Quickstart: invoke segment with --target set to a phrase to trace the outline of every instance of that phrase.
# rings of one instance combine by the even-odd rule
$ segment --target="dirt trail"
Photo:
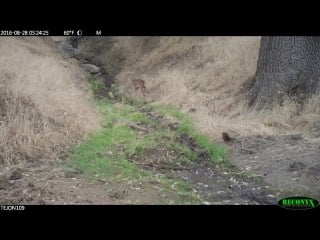
[[[184,166],[170,162],[158,164],[151,162],[139,162],[138,156],[134,156],[130,161],[151,172],[155,175],[160,174],[169,179],[179,179],[189,183],[191,187],[190,191],[197,193],[201,198],[203,204],[235,205],[248,204],[277,204],[279,198],[294,194],[319,198],[320,182],[319,178],[320,172],[319,158],[320,154],[320,135],[306,136],[297,134],[293,135],[263,137],[259,136],[243,139],[238,139],[226,144],[229,149],[231,161],[238,167],[223,167],[212,164],[208,156],[198,147],[190,136],[183,134],[176,140],[187,145],[199,155],[198,159],[192,164]],[[156,181],[144,183],[135,186],[117,183],[112,180],[107,181],[100,179],[90,180],[81,173],[73,170],[66,170],[63,163],[47,164],[42,162],[19,169],[15,168],[4,171],[0,177],[0,186],[1,204],[170,204],[170,194],[164,194]],[[162,127],[176,129],[165,117],[147,108],[140,109],[155,121],[160,119]],[[156,152],[148,151],[146,159],[156,159],[159,155],[164,155],[167,150],[159,148]],[[145,129],[152,131],[153,125],[139,125],[139,134],[143,134]]]
[[[176,139],[185,144],[199,156],[193,164],[185,166],[170,162],[158,164],[151,161],[167,155],[167,149],[159,148],[145,153],[151,162],[141,162],[138,156],[134,156],[130,161],[151,172],[155,175],[162,175],[170,179],[179,179],[190,184],[192,192],[199,194],[203,204],[276,204],[279,199],[293,194],[314,197],[320,200],[320,130],[312,135],[300,134],[264,137],[256,136],[245,138],[239,138],[226,144],[230,154],[230,159],[237,167],[223,167],[212,164],[208,156],[197,146],[192,138],[184,133]],[[0,172],[0,204],[133,204],[171,204],[171,195],[164,192],[157,180],[141,183],[135,183],[121,184],[113,180],[98,179],[90,180],[80,172],[64,169],[64,162],[55,162],[49,163],[44,160],[18,168],[4,169]],[[173,130],[178,128],[165,117],[147,108],[140,108],[142,112],[155,121],[160,121],[164,129],[169,128]],[[134,126],[140,135],[154,130],[154,125],[141,125]]]
[[[16,168],[8,170],[0,176],[0,204],[23,204],[50,205],[57,204],[61,205],[68,204],[114,204],[114,202],[103,188],[103,183],[99,183],[98,181],[92,181],[81,175],[81,173],[74,171],[65,171],[59,163],[52,164],[38,163],[35,165],[30,165],[22,169]]]
[[[304,195],[320,199],[320,132],[316,132],[311,135],[303,134],[282,135],[265,137],[257,136],[235,141],[228,144],[229,150],[234,163],[242,169],[248,171],[253,175],[260,176],[269,184],[274,188],[278,189],[279,192],[284,191],[289,191],[297,195]],[[246,149],[252,150],[252,154],[242,149],[242,142]]]

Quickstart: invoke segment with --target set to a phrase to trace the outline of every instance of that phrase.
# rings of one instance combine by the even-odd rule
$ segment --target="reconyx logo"
[[[301,210],[312,209],[318,206],[319,205],[319,201],[313,198],[305,197],[286,197],[288,198],[284,198],[278,201],[278,205],[281,207],[288,209],[297,210]]]

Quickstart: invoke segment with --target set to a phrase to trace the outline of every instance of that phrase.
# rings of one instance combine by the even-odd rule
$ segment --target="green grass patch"
[[[153,179],[157,177],[150,171],[146,171],[127,160],[151,160],[165,160],[176,161],[184,165],[192,163],[197,157],[197,153],[190,149],[188,145],[177,142],[177,137],[182,134],[187,134],[194,139],[197,144],[209,155],[213,163],[223,163],[227,156],[227,151],[225,147],[213,144],[207,137],[198,133],[190,116],[181,112],[173,107],[161,105],[157,106],[152,109],[142,101],[125,98],[125,100],[118,102],[103,100],[96,100],[96,105],[103,119],[103,129],[88,136],[86,140],[72,151],[72,166],[80,170],[90,177],[103,178],[107,178],[113,181],[119,180],[122,181],[142,179]],[[168,196],[174,196],[173,204],[196,204],[202,202],[196,192],[194,192],[189,184],[180,180],[165,179],[162,175],[161,180],[161,188],[168,192]],[[152,119],[145,113],[140,111],[141,107],[145,109],[150,108],[151,112],[155,110],[166,116],[174,117],[180,123],[176,131],[168,128],[164,129],[161,124],[162,118]],[[143,127],[150,127],[149,131],[138,131],[130,126],[139,123],[144,123]],[[98,91],[101,86],[93,80],[88,81],[93,92]]]
[[[131,155],[140,148],[143,150],[143,147],[148,147],[151,143],[139,137],[126,123],[132,120],[139,120],[139,122],[145,122],[149,120],[144,114],[137,112],[135,108],[129,105],[118,104],[113,104],[101,100],[97,101],[96,100],[97,106],[105,121],[103,130],[98,133],[93,133],[79,146],[74,150],[72,155],[74,166],[87,174],[99,177],[120,177],[137,178],[148,175],[148,173],[126,160]]]
[[[133,143],[128,146],[128,157],[132,157],[135,154],[139,154],[139,156],[144,157],[144,153],[149,149],[157,148],[158,144],[155,137],[151,135],[152,136],[146,136],[143,138],[138,139]]]
[[[96,103],[98,109],[103,117],[104,117],[105,123],[104,125],[107,125],[116,121],[119,122],[135,122],[146,123],[150,122],[150,120],[146,114],[139,112],[135,106],[133,106],[126,104],[119,103],[117,104],[113,104],[113,103],[101,100],[97,100]]]
[[[183,133],[187,134],[191,136],[194,136],[196,131],[194,124],[190,118],[186,118],[180,125],[177,130],[178,132],[182,134]]]
[[[168,129],[161,129],[158,122],[158,128],[147,134],[140,135],[128,126],[131,123],[150,123],[152,120],[144,113],[138,111],[139,106],[120,103],[114,104],[110,102],[101,100],[97,100],[96,105],[104,119],[104,128],[100,133],[96,133],[91,136],[80,146],[76,150],[73,155],[75,160],[76,166],[85,172],[109,176],[118,175],[123,165],[123,175],[128,174],[133,178],[135,174],[141,175],[143,171],[139,171],[136,166],[126,160],[136,154],[141,158],[148,157],[144,154],[161,146],[172,150],[176,156],[176,161],[183,164],[189,164],[197,158],[197,154],[186,145],[176,141],[177,135],[185,133],[194,138],[197,144],[208,153],[213,163],[220,163],[226,159],[227,153],[225,147],[213,144],[206,136],[197,133],[194,125],[190,117],[169,106],[163,106],[157,107],[163,114],[167,113],[169,115],[177,118],[182,121],[176,132]],[[157,120],[154,122],[157,127]]]
[[[179,120],[183,120],[187,117],[188,117],[187,115],[181,112],[177,109],[171,106],[167,105],[156,105],[158,106],[154,106],[155,110],[156,110],[161,113],[165,115],[168,115],[174,117]]]
[[[167,194],[174,193],[175,197],[173,198],[169,204],[183,205],[184,204],[200,204],[203,202],[200,198],[197,193],[192,190],[192,186],[188,183],[180,180],[164,179],[161,180],[161,181],[166,190]]]
[[[187,145],[177,142],[172,139],[169,141],[168,142],[168,146],[169,148],[174,150],[177,154],[177,161],[185,165],[192,163],[197,157],[197,153],[196,153],[190,149]]]
[[[148,175],[147,173],[126,160],[128,148],[134,137],[133,131],[125,126],[114,126],[113,128],[104,130],[100,133],[92,134],[89,138],[73,151],[73,163],[76,168],[81,170],[86,174],[98,177],[130,177],[134,178]]]
[[[105,88],[103,87],[105,87],[103,83],[97,82],[96,78],[92,76],[88,77],[87,81],[89,84],[91,91],[95,94],[103,89]]]
[[[206,136],[198,133],[192,120],[189,116],[180,112],[176,109],[170,106],[165,106],[161,105],[160,107],[155,108],[164,114],[167,114],[176,118],[182,121],[177,130],[178,133],[183,134],[187,134],[195,139],[196,143],[203,149],[208,153],[213,163],[218,164],[226,162],[228,152],[224,146],[215,144]],[[188,157],[182,161],[191,161],[197,157],[188,151],[184,151],[184,156]],[[175,147],[181,150],[181,144],[176,144]]]
[[[224,146],[215,144],[212,143],[208,137],[204,135],[199,134],[195,136],[195,139],[198,145],[206,151],[210,156],[212,162],[216,164],[222,163],[223,161],[227,159],[227,150]]]
[[[149,123],[151,121],[147,115],[146,117],[146,114],[139,112],[135,112],[129,115],[131,116],[128,117],[128,121],[129,120],[133,122],[145,123]]]

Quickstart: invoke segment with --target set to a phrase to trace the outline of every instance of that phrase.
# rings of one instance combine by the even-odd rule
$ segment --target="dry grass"
[[[117,47],[124,46],[127,58],[122,71],[117,74],[116,78],[123,92],[132,96],[132,87],[129,82],[133,78],[143,78],[146,82],[147,99],[160,103],[172,104],[187,112],[191,107],[197,109],[193,116],[198,128],[203,132],[207,134],[213,139],[221,139],[221,131],[232,131],[243,136],[247,136],[256,134],[265,135],[281,133],[290,133],[300,131],[310,131],[319,120],[319,98],[313,98],[302,108],[289,100],[281,106],[276,106],[273,110],[259,112],[247,109],[247,103],[246,96],[241,94],[240,88],[253,78],[256,68],[260,39],[259,37],[156,37],[152,47],[148,48],[145,38],[122,37],[113,39],[118,43]]]
[[[240,94],[241,87],[254,75],[258,55],[259,37],[113,37],[111,46],[99,53],[100,48],[104,46],[103,38],[93,43],[101,61],[106,61],[107,56],[118,56],[116,61],[108,63],[110,67],[123,63],[121,72],[115,67],[116,79],[123,92],[129,95],[134,93],[131,81],[134,77],[146,80],[146,98],[154,100],[158,103],[172,104],[187,112],[191,108],[197,109],[192,115],[199,130],[214,139],[221,139],[221,132],[226,131],[245,136],[260,134],[264,135],[302,131],[311,131],[320,124],[320,97],[314,97],[302,106],[287,101],[281,106],[277,106],[270,110],[259,112],[247,109],[246,96]],[[11,164],[22,164],[25,160],[54,159],[56,155],[67,148],[73,140],[79,139],[92,130],[99,128],[100,120],[87,93],[88,87],[84,80],[85,74],[72,59],[64,59],[53,47],[53,43],[48,38],[8,38],[2,37],[0,41],[0,108],[0,163]]]
[[[293,120],[292,122],[294,127],[302,131],[312,131],[315,129],[320,129],[320,96],[312,96],[314,97],[310,98],[302,108],[299,113],[298,117]]]
[[[87,91],[87,85],[85,81],[85,73],[71,60],[65,59],[53,49],[49,39],[29,37],[31,38],[0,38],[0,49],[1,53],[0,60],[0,106],[1,112],[0,121],[0,163],[11,164],[22,164],[27,160],[37,161],[41,159],[54,160],[57,155],[62,152],[76,140],[84,136],[90,131],[99,127],[100,119],[94,108]]]

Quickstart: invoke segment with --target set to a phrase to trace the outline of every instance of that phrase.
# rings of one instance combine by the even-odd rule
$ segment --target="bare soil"
[[[30,165],[23,168],[16,168],[8,170],[6,173],[1,175],[0,180],[0,204],[23,204],[50,205],[57,204],[61,205],[68,204],[114,204],[114,202],[108,195],[99,182],[90,180],[81,175],[81,173],[74,171],[67,171],[58,164],[39,164],[35,165]]]
[[[307,136],[301,134],[263,137],[259,136],[248,138],[238,138],[226,144],[230,153],[230,159],[236,166],[219,166],[211,163],[208,156],[198,147],[190,136],[183,134],[176,140],[185,144],[198,153],[198,159],[192,164],[185,166],[170,161],[157,163],[154,157],[167,155],[167,149],[162,148],[144,153],[149,162],[140,162],[136,155],[130,160],[138,166],[154,173],[163,175],[170,179],[178,179],[188,182],[191,186],[190,190],[201,196],[202,204],[234,205],[253,204],[261,205],[266,204],[276,204],[281,197],[296,195],[304,195],[319,198],[320,182],[320,167],[319,163],[320,149],[320,133]],[[6,169],[0,176],[0,204],[136,204],[172,204],[173,193],[164,191],[157,179],[141,182],[131,182],[125,183],[110,179],[102,179],[86,177],[80,172],[70,169],[66,169],[63,162],[47,164],[43,161],[19,168]],[[148,116],[160,120],[165,127],[172,126],[164,117],[149,110],[144,107],[141,111],[147,112]],[[143,134],[146,129],[152,130],[152,126],[139,125],[139,134]]]
[[[289,191],[297,195],[304,195],[320,199],[320,132],[316,132],[312,134],[276,135],[267,137],[255,136],[248,138],[244,138],[229,144],[229,148],[233,161],[241,170],[250,172],[252,175],[261,177],[269,184],[279,192],[284,191]],[[243,145],[247,150],[252,150],[252,153],[242,149]]]
[[[200,156],[194,163],[185,166],[172,161],[175,157],[169,154],[166,148],[161,147],[145,152],[145,159],[135,156],[129,160],[138,166],[151,172],[155,175],[161,175],[171,179],[179,179],[190,184],[190,191],[199,194],[202,204],[232,205],[239,204],[276,204],[280,198],[295,195],[303,195],[320,199],[320,131],[318,130],[311,134],[302,134],[238,137],[234,140],[225,144],[229,150],[231,166],[219,166],[211,163],[208,156],[198,147],[190,136],[182,134],[175,140],[187,145]],[[129,69],[118,76],[118,83],[125,83],[135,71],[137,75],[147,76],[149,70],[149,89],[160,89],[153,92],[158,101],[183,104],[186,98],[190,100],[187,105],[198,106],[198,99],[189,97],[186,85],[210,94],[219,88],[222,81],[227,90],[237,91],[237,87],[254,73],[258,48],[258,40],[243,39],[240,48],[237,39],[229,39],[230,50],[226,52],[217,47],[215,39],[208,42],[211,52],[200,46],[193,48],[194,55],[190,55],[192,59],[200,53],[211,53],[206,58],[199,56],[199,61],[191,64],[187,61],[181,72],[173,72],[168,66],[178,63],[170,51],[157,51],[139,63],[138,68],[132,65],[140,55],[135,55],[130,61],[125,58],[125,52],[119,53],[119,47],[112,39],[111,45],[115,48],[112,52],[108,49],[101,53],[99,45],[105,46],[105,41],[93,42],[95,47],[88,59],[100,65],[106,65],[107,73],[103,71],[99,77],[105,84],[111,86],[113,77],[121,70],[119,66],[125,63]],[[174,192],[165,190],[157,178],[148,181],[122,182],[115,179],[100,179],[94,176],[86,176],[81,172],[64,167],[67,160],[53,161],[46,159],[39,160],[35,155],[32,161],[21,162],[15,167],[0,168],[0,204],[163,204],[173,204]],[[39,100],[41,109],[49,115],[64,116],[70,122],[83,118],[81,125],[83,129],[90,129],[98,124],[96,113],[91,111],[91,107],[82,100],[70,97],[84,95],[83,91],[77,90],[74,86],[74,82],[81,83],[84,75],[81,69],[70,60],[46,59],[53,53],[46,48],[41,52],[31,39],[27,40],[16,39],[2,42],[4,54],[2,60],[4,80],[19,79],[12,87]],[[155,120],[160,121],[163,128],[176,129],[176,124],[149,109],[143,108],[142,111]],[[133,127],[140,135],[154,130],[154,126],[141,124]],[[211,57],[213,51],[217,51],[217,59],[225,59],[226,64],[213,68],[217,61]],[[159,43],[160,39],[144,39],[152,45],[143,51],[150,51]],[[41,82],[34,83],[34,70],[40,76],[49,76],[40,78]],[[158,75],[153,72],[157,65],[166,67]],[[202,125],[208,127],[206,115],[199,115],[203,120]],[[21,79],[14,76],[23,72],[25,82],[21,83]],[[183,70],[192,67],[199,63],[193,72]],[[182,41],[178,39],[163,39],[170,45],[170,41]],[[193,43],[186,42],[184,47],[188,49]],[[53,96],[48,99],[39,94],[46,90],[44,96]],[[107,92],[100,92],[101,97],[108,96]],[[57,86],[53,89],[49,88],[53,82]],[[160,59],[151,65],[151,59]],[[197,86],[199,79],[203,79],[201,85]],[[179,59],[187,59],[181,53]],[[68,74],[71,68],[76,74]],[[212,82],[212,76],[220,79]],[[36,56],[32,59],[28,52]],[[224,56],[237,56],[230,59]],[[26,44],[28,51],[22,48]],[[110,64],[110,58],[116,59]],[[53,104],[56,108],[47,108]],[[21,46],[17,49],[12,45]],[[209,134],[214,135],[215,129]],[[158,163],[160,156],[163,161]],[[132,52],[137,52],[135,47]],[[238,64],[240,62],[249,64]]]

